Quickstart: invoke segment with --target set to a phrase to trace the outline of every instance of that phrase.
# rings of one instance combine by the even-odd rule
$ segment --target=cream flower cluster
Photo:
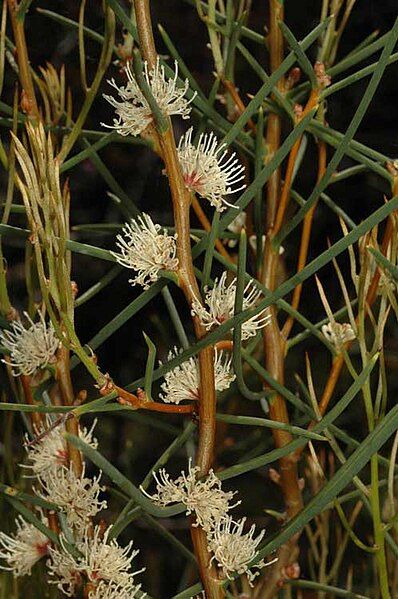
[[[153,116],[149,105],[138,85],[131,69],[130,63],[123,69],[127,77],[127,86],[118,86],[113,78],[107,82],[119,93],[120,101],[109,95],[103,97],[114,107],[117,116],[114,120],[112,125],[103,124],[103,126],[114,129],[122,136],[133,135],[140,135],[153,121]],[[189,81],[185,80],[183,87],[177,87],[178,73],[178,64],[175,60],[175,73],[172,79],[166,79],[164,67],[160,65],[160,60],[158,56],[155,67],[149,71],[146,61],[144,65],[144,77],[157,104],[164,116],[180,115],[184,119],[188,119],[191,109],[190,105],[196,94],[188,101],[185,96],[189,88]]]
[[[197,316],[200,320],[201,324],[208,330],[225,322],[233,317],[236,293],[236,279],[233,279],[228,285],[227,280],[227,272],[225,271],[220,278],[215,280],[214,288],[209,289],[205,288],[205,306],[196,298],[192,304],[192,315]],[[242,328],[242,340],[245,340],[255,335],[257,331],[267,325],[271,319],[266,308],[260,312],[243,323]],[[255,307],[261,295],[261,291],[255,288],[252,282],[248,282],[244,290],[243,301],[243,311]]]
[[[181,138],[177,149],[186,187],[191,191],[195,192],[202,197],[209,200],[210,204],[215,207],[217,211],[221,212],[231,205],[225,200],[225,196],[234,194],[245,188],[245,184],[238,185],[244,178],[244,167],[239,162],[234,153],[228,155],[225,143],[220,143],[213,132],[207,134],[201,133],[195,146],[192,140],[193,128],[191,127]]]
[[[58,512],[64,516],[64,520],[74,540],[75,551],[73,555],[68,549],[68,543],[63,533],[59,538],[60,546],[52,546],[48,538],[32,524],[20,517],[17,521],[17,532],[13,535],[0,534],[0,558],[5,561],[0,567],[12,571],[15,576],[29,575],[34,564],[44,556],[48,558],[46,563],[51,583],[55,584],[64,595],[76,597],[83,585],[87,597],[94,599],[128,599],[136,597],[141,587],[134,582],[134,577],[138,572],[131,573],[131,564],[138,551],[132,549],[132,542],[123,548],[114,540],[109,538],[110,528],[104,530],[103,526],[94,526],[92,520],[99,512],[107,507],[107,502],[99,497],[104,488],[100,484],[101,472],[97,477],[88,478],[84,463],[81,474],[77,475],[69,463],[68,447],[63,436],[64,425],[53,426],[52,420],[48,416],[44,425],[36,431],[36,438],[31,442],[27,442],[28,462],[26,466],[39,485],[34,490],[37,496],[56,505]],[[88,430],[84,428],[80,430],[80,437],[93,448],[97,448],[97,440],[92,436],[95,424]],[[47,519],[40,510],[37,514],[44,526],[48,527]],[[146,596],[140,593],[140,597]]]
[[[145,289],[149,288],[149,284],[157,280],[160,270],[175,271],[178,267],[178,260],[176,256],[176,236],[169,236],[166,231],[161,229],[160,225],[154,224],[150,216],[144,214],[125,224],[121,234],[117,235],[117,245],[121,253],[111,252],[119,264],[129,269],[137,271],[137,277],[128,281],[133,285],[139,284]]]
[[[66,467],[68,463],[68,451],[66,441],[60,432],[59,427],[51,428],[53,422],[48,414],[46,420],[46,426],[36,430],[39,441],[30,444],[27,434],[25,438],[29,464],[22,464],[22,467],[31,470],[33,476],[43,477],[44,480],[47,473],[57,471],[62,466]],[[91,428],[88,430],[84,427],[79,429],[79,435],[82,440],[96,450],[98,445],[97,439],[93,437],[93,433],[97,420],[95,420]],[[61,433],[65,428],[61,427]],[[41,442],[39,437],[43,437]]]
[[[182,472],[180,477],[172,481],[164,468],[157,473],[152,473],[157,485],[156,488],[157,492],[153,495],[149,495],[144,489],[140,488],[146,495],[156,503],[164,507],[173,503],[183,503],[187,509],[186,510],[187,516],[194,512],[196,519],[196,526],[201,526],[205,531],[210,531],[215,524],[220,521],[228,510],[240,503],[239,501],[232,506],[229,504],[236,492],[224,492],[221,487],[221,482],[211,469],[205,480],[197,480],[198,467],[192,467],[192,463],[189,459],[188,473]]]
[[[327,324],[322,326],[322,332],[326,339],[334,345],[338,349],[347,342],[355,339],[356,335],[351,324],[347,323],[330,322]]]
[[[1,569],[12,571],[14,575],[18,577],[31,574],[32,567],[43,557],[48,554],[50,541],[47,537],[32,524],[27,522],[20,515],[16,520],[16,532],[11,536],[0,531],[0,558],[5,561],[8,565],[0,565]],[[40,515],[43,524],[47,525],[47,521],[41,512]]]
[[[39,319],[35,324],[32,320],[27,312],[23,312],[27,322],[27,328],[18,320],[12,321],[10,330],[6,330],[0,331],[0,344],[4,346],[10,353],[10,362],[3,359],[2,362],[11,364],[13,376],[28,375],[33,375],[38,370],[44,367],[55,360],[55,354],[59,347],[60,343],[51,322],[46,323],[43,314],[39,311]]]
[[[132,541],[125,547],[121,547],[115,539],[109,539],[110,527],[103,534],[102,527],[96,526],[91,534],[87,528],[81,539],[77,541],[76,546],[79,556],[75,557],[68,552],[65,539],[61,534],[60,541],[60,548],[50,548],[50,558],[47,563],[51,580],[66,596],[72,597],[76,596],[76,588],[84,581],[88,590],[88,597],[97,599],[110,598],[120,599],[136,597],[142,585],[135,585],[133,578],[144,570],[131,572],[132,562],[140,551],[134,550]]]
[[[252,525],[248,532],[244,534],[244,529],[246,517],[234,522],[231,516],[227,516],[216,523],[211,535],[208,538],[208,548],[213,554],[211,561],[215,561],[222,572],[225,578],[232,579],[234,573],[241,574],[246,574],[250,584],[259,573],[258,569],[260,569],[266,565],[263,561],[258,562],[255,567],[257,572],[247,566],[256,558],[258,552],[257,549],[264,535],[264,530],[255,538],[255,525]]]
[[[225,198],[245,188],[244,179],[244,166],[240,164],[234,153],[228,154],[226,143],[220,143],[213,132],[200,134],[196,144],[193,140],[193,128],[191,127],[180,139],[177,151],[186,188],[208,201],[217,211],[221,212],[231,205]],[[108,82],[117,92],[120,99],[107,95],[103,96],[115,109],[117,117],[112,124],[103,126],[114,129],[122,136],[141,135],[153,121],[153,116],[149,105],[138,85],[129,64],[124,69],[128,84],[119,87],[113,79]],[[186,78],[182,88],[178,86],[178,65],[175,61],[174,78],[168,79],[158,57],[155,67],[149,71],[145,62],[143,76],[160,110],[165,117],[179,115],[184,119],[189,118],[192,102],[196,95],[196,91],[188,101],[186,97],[190,84]]]
[[[182,503],[186,508],[186,515],[194,514],[196,519],[195,525],[202,527],[207,537],[208,549],[212,556],[211,560],[216,562],[224,578],[232,579],[234,574],[246,574],[250,586],[258,571],[267,564],[262,560],[254,566],[250,566],[251,562],[255,560],[258,554],[258,547],[264,535],[264,531],[255,537],[255,528],[253,524],[248,532],[244,532],[246,518],[236,521],[227,512],[240,504],[240,500],[231,505],[231,501],[236,493],[232,491],[226,492],[222,489],[220,480],[211,469],[205,479],[196,478],[200,468],[192,466],[190,459],[187,474],[183,471],[177,479],[172,480],[164,468],[157,473],[153,472],[153,476],[156,483],[156,492],[152,495],[148,494],[141,486],[141,491],[158,505],[164,507],[174,503]]]
[[[167,373],[166,372],[161,388],[164,393],[160,395],[164,402],[178,404],[182,401],[187,400],[199,400],[200,376],[198,358],[192,357]],[[227,389],[236,378],[232,370],[232,358],[225,355],[223,351],[215,351],[214,369],[215,385],[216,391],[220,392]],[[168,360],[170,360],[180,353],[175,346],[174,351],[169,351]]]

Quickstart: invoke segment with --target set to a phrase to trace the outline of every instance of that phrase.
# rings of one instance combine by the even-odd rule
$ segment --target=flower
[[[21,322],[14,320],[11,324],[11,330],[4,330],[0,332],[0,343],[10,352],[12,372],[14,376],[27,375],[33,375],[37,369],[42,368],[55,360],[55,354],[60,344],[59,340],[51,323],[46,324],[43,314],[39,312],[39,321],[34,323],[26,311],[24,313],[29,325],[26,329]],[[8,363],[5,359],[1,361]]]
[[[225,143],[220,143],[213,132],[206,134],[202,133],[195,147],[192,142],[192,126],[181,138],[178,145],[178,155],[181,166],[186,187],[191,191],[198,193],[201,197],[208,199],[217,211],[221,212],[231,205],[225,200],[225,196],[235,193],[245,188],[244,184],[238,187],[235,186],[244,179],[244,168],[235,157],[235,153],[228,155]]]
[[[34,489],[37,495],[56,504],[60,510],[64,512],[69,526],[79,532],[83,531],[89,523],[90,519],[95,516],[98,512],[107,507],[107,501],[99,501],[99,493],[105,489],[99,485],[101,474],[97,477],[92,479],[85,477],[85,466],[83,466],[83,471],[80,477],[76,475],[71,466],[69,468],[63,467],[57,470],[48,470],[38,477],[38,479],[44,492]]]
[[[17,531],[12,537],[0,531],[0,557],[6,561],[8,566],[0,566],[1,569],[12,571],[15,576],[31,575],[31,570],[35,563],[48,553],[50,540],[32,524],[28,523],[20,516],[16,519]],[[42,515],[42,521],[46,523],[45,519]]]
[[[247,217],[246,211],[242,211],[235,217],[227,227],[227,229],[238,236],[240,235],[241,231],[245,228]],[[238,238],[233,238],[228,240],[227,247],[234,248],[238,243]]]
[[[165,392],[159,396],[164,402],[178,404],[182,401],[187,400],[198,400],[199,396],[200,376],[198,359],[192,356],[188,361],[183,362],[172,370],[165,374],[165,382],[161,384],[161,389]],[[232,371],[232,358],[224,356],[224,352],[215,350],[214,370],[215,382],[215,389],[220,392],[228,388],[236,377]],[[174,351],[170,351],[168,356],[169,361],[180,353],[175,346]]]
[[[133,545],[132,540],[125,548],[121,547],[115,539],[108,540],[110,529],[109,527],[102,536],[102,527],[96,525],[92,534],[88,534],[88,528],[86,528],[82,539],[76,543],[76,549],[80,552],[80,556],[75,557],[68,553],[64,536],[60,536],[61,548],[50,548],[50,558],[46,563],[52,578],[51,583],[56,584],[61,591],[68,596],[75,596],[75,588],[81,585],[83,578],[88,581],[89,598],[104,599],[119,598],[123,599],[134,598],[141,587],[134,584],[134,576],[141,573],[144,569],[131,573],[131,565],[133,560],[140,551],[132,549]]]
[[[148,288],[149,284],[157,280],[159,271],[164,270],[175,271],[178,266],[178,260],[176,256],[176,236],[168,236],[165,228],[161,234],[161,226],[153,223],[149,215],[144,214],[135,219],[131,219],[130,223],[126,223],[122,230],[123,234],[117,236],[117,245],[121,253],[110,252],[120,265],[135,270],[139,273],[135,278],[128,281],[133,285],[142,285],[144,289]]]
[[[132,584],[128,585],[121,585],[101,581],[93,590],[89,590],[88,595],[88,599],[135,599],[136,597],[142,599],[146,597],[146,593],[140,592],[141,586]]]
[[[227,285],[226,280],[227,272],[225,271],[221,276],[220,280],[216,279],[213,289],[205,288],[205,301],[207,308],[201,304],[196,298],[192,304],[191,314],[199,317],[201,324],[208,330],[225,322],[234,316],[234,310],[236,291],[236,279],[234,279]],[[264,327],[269,323],[270,317],[266,308],[259,313],[247,320],[242,325],[242,341],[250,337],[255,335],[257,330]],[[253,308],[261,295],[261,291],[255,288],[251,280],[246,286],[244,290],[243,301],[243,310]]]
[[[204,530],[208,531],[225,516],[228,511],[240,503],[239,501],[233,505],[229,504],[236,492],[231,491],[227,492],[222,490],[220,480],[211,469],[204,480],[197,480],[196,476],[199,471],[199,467],[193,467],[190,458],[188,468],[188,474],[182,471],[181,476],[173,481],[163,468],[157,473],[153,472],[153,476],[156,482],[156,491],[155,495],[150,495],[141,487],[142,492],[156,503],[164,507],[172,503],[183,503],[187,509],[186,514],[196,513],[196,526],[200,525]]]
[[[63,466],[68,466],[68,453],[67,444],[62,434],[65,430],[64,426],[59,426],[51,430],[52,421],[49,415],[46,420],[46,426],[36,431],[37,439],[31,444],[26,436],[27,446],[28,458],[31,463],[23,466],[32,470],[33,475],[45,477],[45,472],[57,470]],[[83,428],[79,430],[79,435],[82,440],[96,450],[98,444],[96,439],[92,435],[96,420],[90,429]]]
[[[121,136],[138,135],[146,129],[153,121],[152,111],[137,83],[131,69],[131,64],[127,64],[124,70],[127,76],[127,86],[118,86],[113,78],[107,82],[118,92],[120,100],[108,95],[104,95],[105,99],[114,107],[117,117],[113,119],[113,125],[101,124],[104,126],[116,130]],[[192,94],[191,100],[187,100],[185,96],[189,88],[189,82],[186,78],[183,87],[177,87],[178,71],[178,64],[176,60],[174,78],[166,79],[164,66],[160,66],[160,60],[158,56],[154,69],[148,70],[147,62],[145,62],[143,75],[160,110],[164,116],[179,115],[184,119],[188,119],[191,109],[190,105],[197,93]]]
[[[356,335],[350,323],[344,323],[330,322],[326,325],[323,325],[321,330],[323,334],[329,342],[331,342],[335,347],[339,348],[347,342],[355,339]]]
[[[264,530],[254,539],[255,525],[252,525],[248,533],[243,533],[246,517],[236,522],[234,522],[231,516],[227,516],[216,523],[211,533],[208,537],[208,550],[213,553],[212,561],[215,560],[226,578],[231,579],[234,572],[241,574],[246,574],[250,584],[258,573],[253,573],[249,566],[250,562],[255,559],[257,552],[257,548],[264,535]],[[262,560],[255,568],[260,568],[265,565]]]

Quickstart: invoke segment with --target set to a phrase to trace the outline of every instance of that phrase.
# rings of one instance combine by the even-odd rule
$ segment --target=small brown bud
[[[17,310],[13,307],[12,306],[8,312],[7,311],[6,318],[8,322],[11,322],[19,319],[19,315]]]
[[[83,389],[79,391],[76,398],[76,402],[79,406],[80,405],[86,401],[87,397],[87,390]]]
[[[33,111],[33,103],[29,97],[26,93],[24,89],[23,91],[22,89],[20,106],[23,113],[28,115],[32,115]]]
[[[302,118],[303,112],[303,106],[300,104],[296,103],[293,108],[293,110],[295,117],[296,121],[298,121]]]
[[[300,575],[300,567],[298,563],[294,561],[294,563],[287,565],[284,569],[284,574],[287,579],[298,579]]]
[[[280,484],[280,476],[279,472],[275,469],[274,468],[270,468],[268,472],[269,477],[271,481],[278,485]]]
[[[103,385],[99,388],[99,391],[101,395],[106,395],[113,391],[114,387],[114,384],[109,374],[105,372]]]
[[[388,171],[393,177],[397,177],[398,175],[398,161],[397,159],[395,160],[389,161],[386,163],[386,167]]]
[[[317,61],[314,66],[314,71],[318,81],[319,87],[323,88],[329,86],[331,82],[331,78],[326,72],[326,71],[324,63]]]
[[[77,283],[75,281],[71,281],[71,287],[73,298],[75,299],[78,294],[79,291]]]
[[[285,87],[286,91],[287,91],[293,88],[300,81],[301,75],[301,70],[299,67],[295,67],[290,70],[286,80]]]

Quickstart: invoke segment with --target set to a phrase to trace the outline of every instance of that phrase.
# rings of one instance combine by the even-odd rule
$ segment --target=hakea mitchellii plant
[[[42,477],[51,471],[57,471],[62,467],[68,467],[69,459],[68,447],[65,439],[62,433],[66,430],[63,424],[57,424],[56,427],[48,414],[45,421],[40,427],[34,429],[37,437],[36,440],[30,441],[28,435],[25,436],[25,445],[27,452],[28,464],[21,464],[21,466],[27,469],[32,477]],[[98,444],[97,439],[92,435],[97,421],[95,421],[89,430],[85,427],[79,427],[79,437],[87,444],[96,450]]]
[[[105,2],[103,36],[87,26],[89,9],[82,0],[77,24],[81,91],[69,90],[66,67],[35,67],[24,32],[30,0],[4,2],[1,31],[13,53],[1,60],[2,128],[10,127],[10,146],[7,137],[0,143],[0,165],[9,176],[3,203],[0,243],[16,234],[15,255],[26,238],[24,266],[28,301],[13,300],[16,307],[28,306],[20,320],[8,293],[20,269],[9,268],[0,244],[0,350],[8,377],[0,410],[21,410],[28,433],[22,490],[7,486],[13,483],[12,418],[5,420],[4,476],[0,490],[20,513],[12,533],[0,532],[0,567],[17,577],[38,575],[63,596],[89,599],[143,599],[137,577],[145,568],[135,567],[138,551],[131,540],[122,545],[116,534],[132,518],[144,516],[145,525],[160,529],[151,516],[165,517],[165,538],[181,550],[168,515],[185,512],[203,592],[198,584],[182,592],[193,599],[276,598],[288,578],[293,583],[286,592],[292,596],[308,584],[321,595],[350,593],[357,582],[350,563],[347,589],[335,588],[343,578],[344,552],[351,541],[366,552],[374,585],[360,582],[367,595],[398,596],[395,552],[397,510],[394,470],[398,452],[398,433],[392,443],[390,461],[384,454],[396,429],[397,406],[389,406],[391,344],[383,344],[390,315],[397,315],[398,162],[355,139],[386,67],[397,60],[398,20],[381,38],[374,32],[343,58],[339,45],[356,0],[322,0],[318,26],[299,42],[285,23],[283,1],[269,0],[266,41],[252,1],[194,3],[203,29],[207,29],[215,79],[206,75],[207,56],[194,75],[180,58],[168,67],[169,56],[160,56],[152,31],[150,0],[131,0],[131,12],[124,12],[117,1]],[[96,230],[120,230],[112,250],[81,243],[75,237],[93,229],[92,222],[79,229],[78,194],[70,204],[82,160],[97,168],[110,188],[121,188],[106,157],[106,166],[95,153],[117,140],[129,169],[140,147],[156,154],[166,176],[158,191],[169,185],[170,230],[153,221],[145,205],[145,192],[133,206],[129,179],[115,209],[121,209],[121,218],[107,214]],[[148,349],[145,375],[122,389],[105,373],[77,334],[81,323],[75,310],[90,299],[96,319],[95,296],[110,284],[113,297],[121,292],[113,285],[120,266],[131,272],[136,297],[88,343],[96,348],[130,316],[159,330],[158,347],[146,338]],[[134,441],[147,437],[156,490],[148,494],[149,474],[141,487],[142,493],[99,453],[93,430],[78,423],[82,413],[106,412],[176,435],[159,459],[152,435],[135,435]],[[261,548],[265,532],[246,518],[233,518],[237,491],[224,491],[222,480],[252,471],[271,509],[256,501],[256,518],[265,511],[287,525]],[[328,186],[364,172],[372,173],[372,197],[380,189],[379,208],[362,207],[354,216],[349,202],[336,202]],[[307,384],[291,390],[301,353],[290,352],[311,335],[331,352],[329,372],[312,381],[311,343],[306,353]],[[347,132],[334,130],[334,94],[368,76]],[[313,323],[311,277],[332,262],[339,285],[337,300],[315,279],[327,318]],[[92,269],[95,282],[86,290],[88,277],[79,282],[85,296],[78,298],[71,272],[83,272],[72,262],[72,252],[118,263],[106,273]],[[165,338],[163,314],[141,316],[143,309],[159,290],[182,352]],[[127,499],[122,494],[105,495],[107,474],[131,499],[112,526],[100,518],[107,507]],[[362,396],[368,437],[358,439],[349,420],[349,397]],[[99,96],[111,107],[110,134],[95,130],[88,114]],[[178,451],[195,459],[175,478],[159,467]],[[341,218],[342,239],[327,248],[323,235],[315,235],[314,222],[329,229]],[[361,536],[370,540],[367,548],[353,529],[364,505],[370,512],[373,530]],[[85,35],[102,45],[88,84]],[[345,416],[333,424],[333,436],[322,429],[322,420],[332,402]],[[264,465],[278,455],[280,469],[267,470],[280,495],[266,494]],[[5,69],[9,63],[19,79],[20,98],[2,101],[13,86]],[[111,63],[122,68],[117,77],[108,79],[113,94],[100,94]],[[278,547],[275,567],[259,575],[267,563],[263,558],[268,547]],[[180,51],[160,26],[160,35],[173,61]],[[352,281],[338,263],[347,249]],[[309,535],[309,557],[300,552],[300,535]],[[338,499],[348,481],[358,487],[343,500]],[[314,580],[298,580],[300,560]],[[356,71],[356,65],[380,51],[374,63]],[[262,83],[258,91],[252,90],[248,67]],[[78,360],[93,380],[90,388],[77,368]],[[163,197],[153,198],[159,215],[167,204]],[[84,97],[79,114],[73,110],[72,98]],[[84,455],[102,469],[92,476]],[[118,44],[116,18],[123,26],[123,44]],[[299,461],[302,451],[312,455],[307,468]],[[168,362],[155,367],[157,350]],[[161,15],[173,20],[173,3]],[[187,566],[182,581],[196,576]],[[70,235],[70,205],[76,227]],[[150,399],[158,384],[160,402]],[[179,429],[180,416],[193,420]],[[131,340],[140,364],[141,348]],[[0,579],[3,596],[11,586]],[[265,419],[265,396],[269,396],[269,414]],[[25,485],[32,485],[33,496],[27,497]]]

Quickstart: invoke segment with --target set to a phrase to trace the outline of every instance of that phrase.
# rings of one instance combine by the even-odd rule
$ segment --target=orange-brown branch
[[[307,213],[304,219],[300,245],[298,262],[297,267],[297,273],[299,273],[305,266],[307,259],[313,219],[317,204],[317,201]],[[323,176],[326,168],[326,147],[325,143],[321,141],[318,145],[318,169],[317,182],[319,182]],[[292,308],[296,310],[299,305],[303,284],[301,283],[295,287],[292,300]],[[294,320],[293,316],[289,316],[284,325],[282,331],[282,335],[285,340],[288,338],[293,325]]]
[[[166,132],[157,134],[169,182],[173,205],[174,219],[177,236],[177,252],[179,263],[179,282],[189,306],[191,306],[194,298],[198,299],[201,297],[194,272],[190,236],[190,195],[185,186],[179,161],[171,121]],[[198,425],[199,433],[196,463],[199,468],[199,476],[205,476],[212,466],[215,443],[216,421],[216,399],[214,377],[214,349],[210,346],[199,352],[200,398],[198,405],[199,421]],[[208,599],[222,599],[226,595],[219,583],[217,569],[210,562],[210,555],[207,549],[207,540],[205,532],[199,527],[191,526],[191,535],[205,592]],[[150,68],[155,65],[157,54],[153,37],[149,0],[134,0],[134,4],[141,51]],[[197,340],[207,333],[195,316],[193,322]]]
[[[193,193],[191,201],[193,209],[197,217],[203,228],[206,232],[210,232],[212,227],[198,200]],[[219,253],[225,258],[229,261],[232,262],[231,258],[228,253],[221,241],[217,238],[215,241],[215,246]]]
[[[286,211],[287,206],[289,201],[294,169],[296,162],[302,139],[301,135],[296,141],[291,150],[289,155],[285,178],[278,206],[275,222],[273,229],[273,234],[276,234],[281,228]],[[313,89],[307,103],[298,120],[296,121],[299,122],[318,104],[319,98],[319,89]]]
[[[239,113],[242,114],[246,108],[235,86],[232,82],[227,79],[221,79],[224,85],[231,97],[234,102]],[[256,134],[256,127],[252,119],[249,119],[248,123],[247,123],[251,130]]]
[[[26,113],[39,119],[40,117],[34,89],[33,81],[30,69],[30,63],[27,48],[23,21],[17,19],[17,15],[18,5],[16,0],[8,0],[9,13],[16,47],[17,59],[19,70],[19,77],[21,85],[23,89],[23,108]]]
[[[275,289],[277,282],[276,278],[279,254],[271,245],[277,220],[282,221],[287,202],[281,194],[281,175],[279,167],[272,174],[267,183],[266,228],[266,238],[264,250],[262,269],[260,276],[262,283],[271,291]],[[266,368],[273,378],[281,384],[284,384],[284,344],[280,333],[275,306],[270,306],[271,322],[263,329],[263,343]],[[287,455],[279,460],[280,487],[282,491],[288,519],[293,518],[303,506],[296,459],[294,455]],[[278,552],[278,563],[266,571],[264,576],[257,585],[256,592],[258,597],[276,597],[282,576],[281,571],[298,558],[297,537],[289,540]],[[269,48],[271,71],[274,72],[280,65],[283,59],[283,38],[278,24],[283,20],[283,3],[278,0],[270,0]],[[281,135],[281,124],[279,115],[270,112],[267,123],[266,142],[267,153],[265,159],[268,163],[280,147]],[[284,398],[276,394],[270,401],[270,417],[276,421],[289,424],[289,416]],[[284,430],[272,430],[275,446],[279,448],[284,446],[292,440],[290,433]],[[295,158],[294,153],[289,164],[283,193],[288,199]],[[277,85],[279,90],[284,94],[284,81],[280,80]],[[296,156],[299,147],[297,143]]]
[[[194,411],[194,404],[182,405],[164,404],[145,399],[144,394],[140,394],[141,398],[129,392],[118,386],[114,385],[113,388],[118,394],[119,399],[119,403],[131,406],[135,409],[141,409],[165,413],[186,414],[192,414]],[[109,393],[109,389],[103,393],[105,394]]]
[[[32,390],[31,385],[31,376],[21,375],[20,379],[23,389],[26,402],[30,405],[37,405],[33,398]],[[36,412],[32,412],[31,417],[32,423],[37,430],[41,429],[42,421],[42,415]]]
[[[319,404],[319,410],[321,415],[325,414],[337,383],[344,364],[344,359],[342,354],[339,354],[334,360],[332,366],[326,385]],[[380,272],[377,268],[368,290],[365,305],[365,313],[368,314],[377,294],[377,290],[380,278]],[[388,218],[382,242],[381,251],[384,255],[386,254],[393,230],[393,223],[391,218]],[[345,349],[348,351],[352,343],[348,341],[345,345]],[[358,316],[355,321],[358,322]]]
[[[68,349],[62,345],[58,351],[56,366],[56,379],[58,383],[63,405],[72,406],[74,403],[75,399],[70,372],[70,358],[69,349]],[[80,477],[83,470],[83,464],[80,452],[76,447],[69,443],[68,444],[68,451],[69,459],[76,476]],[[66,420],[65,425],[66,431],[72,435],[79,436],[79,428],[77,418],[70,418]]]

